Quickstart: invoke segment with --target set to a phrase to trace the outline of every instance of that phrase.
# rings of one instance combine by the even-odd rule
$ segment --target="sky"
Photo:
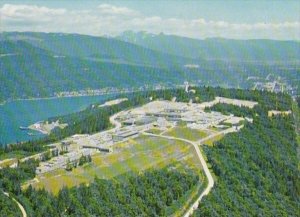
[[[144,31],[157,34],[162,32],[166,34],[171,34],[194,38],[203,39],[213,37],[218,37],[238,39],[264,39],[287,40],[300,40],[300,1],[288,0],[283,1],[273,0],[227,0],[222,1],[214,0],[210,1],[192,0],[154,0],[150,1],[144,0],[101,1],[93,0],[75,0],[71,1],[63,0],[43,0],[38,1],[28,0],[0,0],[0,31],[27,31],[75,33],[100,36],[104,35],[109,36],[116,36],[127,30],[137,31]]]

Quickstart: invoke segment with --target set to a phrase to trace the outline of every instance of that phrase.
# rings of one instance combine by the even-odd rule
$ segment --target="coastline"
[[[54,128],[58,127],[62,129],[68,126],[68,124],[60,123],[59,124],[59,120],[57,120],[57,121],[49,123],[47,122],[49,121],[39,121],[35,123],[28,126],[29,131],[30,130],[37,131],[44,135],[49,135]]]
[[[29,126],[39,121],[45,120],[49,117],[54,117],[58,114],[50,115],[51,113],[50,111],[45,113],[48,107],[46,106],[49,105],[56,106],[56,103],[60,104],[61,103],[65,105],[70,101],[71,105],[78,106],[78,112],[81,103],[86,104],[85,102],[95,102],[99,99],[105,98],[103,102],[110,101],[119,98],[129,97],[136,92],[143,91],[152,90],[152,88],[140,88],[141,89],[118,90],[120,91],[113,90],[100,93],[96,94],[82,95],[77,94],[68,96],[57,96],[33,98],[21,99],[10,99],[2,102],[0,108],[0,113],[5,115],[6,120],[8,124],[3,129],[3,126],[0,130],[4,129],[5,135],[1,139],[1,144],[5,145],[10,144],[22,143],[39,137],[45,136],[45,132],[41,132],[36,130],[30,129],[25,129]],[[30,113],[35,110],[30,109],[37,104],[41,104],[46,108],[41,112],[39,111],[37,115],[43,115],[40,117]],[[68,113],[72,113],[72,109],[68,108]],[[57,99],[60,98],[65,98],[67,97],[70,99]],[[17,112],[15,117],[13,112]],[[27,113],[32,115],[28,117]],[[25,117],[27,121],[23,122]],[[11,120],[16,117],[13,122]],[[24,127],[23,131],[20,127]],[[30,136],[38,136],[34,138]],[[159,89],[166,89],[166,87],[162,87],[164,88]],[[73,98],[75,97],[81,97],[79,98]],[[88,106],[91,103],[87,103]],[[35,118],[30,117],[34,116]],[[23,115],[27,115],[26,117]]]
[[[30,130],[39,132],[44,135],[46,135],[50,133],[42,129],[41,128],[42,124],[43,126],[43,121],[39,121],[35,123],[28,126],[27,128]]]
[[[16,101],[28,101],[43,100],[47,100],[63,98],[73,98],[78,97],[95,96],[99,96],[113,94],[117,94],[128,93],[137,92],[135,91],[122,91],[118,92],[112,92],[97,94],[92,94],[80,95],[62,96],[43,97],[33,98],[23,98],[25,99],[19,98],[10,100],[6,100],[2,102],[0,102],[0,106],[2,106],[8,103]]]
[[[36,131],[44,135],[49,135],[54,128],[57,127],[61,128],[62,129],[69,125],[68,124],[60,123],[59,124],[59,120],[58,120],[54,122],[48,123],[48,121],[44,120],[43,121],[39,121],[32,124],[26,127],[24,127],[22,129],[24,128],[24,130],[29,130]],[[118,99],[107,101],[104,104],[100,105],[98,106],[100,107],[109,106],[121,103],[121,102],[129,100],[126,98],[120,98]],[[19,128],[21,129],[21,127]]]
[[[24,98],[20,98],[4,100],[2,103],[0,100],[0,106],[2,106],[8,103],[16,101],[25,101],[44,100],[48,100],[62,98],[68,98],[79,97],[94,96],[98,96],[114,94],[134,93],[137,92],[141,91],[139,88],[133,88],[130,90],[120,90],[110,91],[98,93],[85,94],[71,95],[56,96],[44,97],[40,97]],[[154,88],[146,88],[142,91],[155,90],[162,89],[167,89],[171,87],[166,87],[156,88],[152,87]]]

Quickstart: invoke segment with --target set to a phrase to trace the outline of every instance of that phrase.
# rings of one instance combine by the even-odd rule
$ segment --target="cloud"
[[[300,21],[269,23],[262,22],[254,23],[232,23],[222,20],[207,20],[200,17],[197,19],[183,19],[180,17],[163,18],[159,16],[146,16],[135,10],[125,7],[119,7],[108,4],[100,4],[97,8],[86,10],[67,10],[63,8],[51,8],[32,5],[26,5],[4,4],[0,9],[1,27],[1,31],[31,31],[54,32],[77,33],[95,35],[117,35],[127,30],[140,31],[145,31],[153,33],[158,33],[163,32],[166,34],[173,34],[196,38],[219,37],[245,39],[258,38],[281,39],[300,39]]]
[[[192,20],[191,23],[192,26],[197,27],[216,28],[220,28],[220,29],[224,28],[240,30],[255,30],[260,29],[269,30],[267,29],[291,28],[296,29],[300,27],[300,22],[296,21],[297,22],[292,22],[272,23],[255,23],[251,24],[243,23],[229,23],[225,21],[206,21],[206,20],[202,18],[200,19]]]
[[[39,21],[43,21],[51,19],[55,16],[59,16],[64,14],[66,13],[66,9],[52,9],[45,7],[40,7],[33,5],[20,5],[4,4],[0,10],[1,17],[4,21],[7,20],[24,20]]]
[[[101,4],[97,7],[100,14],[115,15],[133,16],[135,16],[139,15],[139,12],[136,11],[128,8],[126,7],[117,7],[112,5],[106,4]]]

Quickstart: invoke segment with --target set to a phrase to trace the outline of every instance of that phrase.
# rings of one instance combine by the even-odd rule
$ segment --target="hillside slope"
[[[157,35],[144,32],[136,32],[128,31],[116,37],[118,39],[152,49],[166,52],[170,54],[177,54],[184,57],[205,59],[210,60],[236,61],[249,62],[275,62],[298,61],[300,56],[300,42],[294,41],[289,41],[259,40],[239,40],[216,38],[210,38],[203,40],[189,38],[172,35],[159,34]]]
[[[261,57],[266,54],[255,55],[261,51],[248,43],[248,54],[252,58],[247,58],[239,53],[248,41],[237,41],[223,40],[223,44],[230,48],[230,43],[234,44],[233,52],[227,50],[213,40],[206,40],[202,41],[174,36],[167,36],[163,35],[153,36],[143,34],[144,39],[140,42],[143,46],[110,38],[74,34],[19,32],[2,32],[0,36],[0,102],[21,98],[30,98],[54,96],[56,92],[69,91],[78,91],[86,89],[98,89],[110,87],[115,88],[124,88],[131,87],[138,88],[146,86],[161,85],[173,86],[188,81],[196,85],[204,85],[230,87],[249,88],[253,87],[253,81],[248,80],[249,75],[264,78],[270,73],[288,80],[293,85],[299,85],[299,63],[293,59],[300,53],[295,51],[297,42],[285,42],[294,45],[292,52],[280,47],[283,42],[277,41],[270,42],[276,51],[271,52],[270,60],[276,60],[277,51],[282,49],[282,55],[287,61],[274,62],[266,61]],[[272,47],[267,42],[266,47]],[[133,43],[138,43],[136,38]],[[148,49],[146,42],[150,44]],[[253,55],[249,54],[253,51]]]
[[[61,57],[54,56],[51,52],[35,47],[25,42],[12,42],[0,41],[1,53],[6,52],[6,55],[0,56],[0,101],[8,99],[38,97],[45,97],[52,96],[56,92],[77,90],[81,90],[89,88],[96,89],[107,87],[118,87],[122,88],[139,87],[146,84],[151,85],[157,84],[161,82],[178,83],[184,78],[184,73],[173,71],[174,75],[170,77],[170,71],[160,68],[133,65],[129,64],[119,64],[108,62],[102,62],[76,57],[67,56]]]
[[[194,216],[299,216],[300,176],[298,165],[297,150],[298,145],[296,139],[294,121],[291,115],[284,117],[278,116],[268,117],[266,112],[270,109],[264,106],[269,105],[276,109],[276,104],[270,103],[270,100],[266,100],[254,111],[259,115],[253,115],[254,120],[252,124],[246,124],[244,128],[239,132],[235,134],[230,134],[214,144],[213,147],[205,146],[204,151],[211,168],[215,175],[215,186],[209,195],[201,203]],[[291,100],[286,97],[281,97],[285,105],[291,110]],[[223,112],[231,110],[230,107],[224,106]],[[235,110],[241,110],[237,106]]]
[[[157,51],[139,46],[128,42],[126,42],[111,38],[99,37],[85,35],[73,34],[51,33],[27,32],[5,32],[0,35],[0,40],[4,41],[5,40],[13,42],[23,41],[30,44],[37,48],[43,49],[51,52],[57,56],[65,56],[76,57],[95,60],[107,62],[108,61],[118,63],[127,63],[168,68],[183,65],[194,61],[190,58],[184,58],[176,54],[168,54],[161,51]]]

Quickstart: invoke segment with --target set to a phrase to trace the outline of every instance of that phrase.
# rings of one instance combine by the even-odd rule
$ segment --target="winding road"
[[[27,217],[27,214],[23,206],[14,198],[9,195],[9,193],[5,192],[3,192],[4,194],[5,195],[13,200],[18,206],[21,212],[23,217]]]
[[[121,123],[116,120],[116,119],[123,111],[120,112],[110,117],[110,122],[114,125],[116,126],[109,131],[114,131],[120,128],[121,127]],[[27,217],[27,215],[26,211],[22,205],[23,204],[21,204],[14,198],[9,195],[9,193],[5,192],[3,192],[3,194],[12,199],[18,206],[21,212],[23,217]],[[25,161],[31,158],[33,158],[36,156],[30,156],[30,157],[22,159],[21,160],[21,161]]]
[[[124,113],[124,111],[120,111],[122,112],[119,112],[111,116],[110,119],[109,119],[112,125],[114,125],[116,126],[112,129],[110,130],[115,130],[121,127],[123,125],[118,121],[116,119],[117,117],[123,113]]]
[[[214,185],[214,180],[211,173],[210,172],[205,160],[199,148],[199,145],[204,144],[202,143],[206,141],[220,135],[224,135],[228,133],[240,131],[239,130],[244,127],[243,124],[242,126],[236,127],[232,127],[216,133],[209,135],[209,136],[194,142],[186,139],[169,136],[167,136],[159,134],[155,134],[144,132],[141,134],[155,137],[166,138],[166,139],[182,141],[192,145],[194,148],[203,168],[205,174],[208,180],[208,184],[207,186],[201,194],[186,212],[185,211],[184,217],[188,217],[192,215],[194,211],[198,208],[199,204],[204,196],[208,195]],[[121,112],[118,113],[110,117],[110,122],[115,126],[114,130],[119,128],[121,127],[121,123],[116,120],[116,118]]]
[[[204,138],[197,141],[191,141],[186,139],[169,136],[155,134],[143,132],[142,134],[145,135],[156,137],[164,138],[172,140],[182,141],[187,143],[193,146],[195,150],[199,160],[203,168],[203,169],[208,181],[208,183],[205,189],[204,190],[191,206],[185,213],[183,216],[188,217],[192,215],[194,211],[198,208],[199,204],[203,198],[205,196],[209,194],[214,185],[214,180],[211,173],[210,172],[205,160],[199,148],[199,145],[204,144],[202,143],[206,141],[222,134],[224,135],[231,132],[236,132],[242,128],[244,126],[241,126],[237,128],[233,127],[219,132],[208,136]],[[120,112],[115,114],[110,117],[110,121],[114,126],[115,127],[107,131],[115,131],[121,128],[121,123],[117,120],[115,119],[121,114],[125,112],[123,111]],[[18,206],[21,212],[23,217],[27,217],[27,215],[26,211],[22,205],[14,198],[10,196],[8,192],[3,192],[6,196],[12,199]]]
[[[202,166],[205,174],[208,180],[208,184],[207,186],[201,194],[187,211],[185,212],[184,217],[188,217],[192,215],[194,211],[198,208],[199,204],[204,196],[208,195],[214,185],[214,180],[209,170],[205,160],[199,148],[199,145],[204,144],[202,143],[206,141],[220,135],[224,135],[228,133],[235,132],[239,131],[243,126],[243,125],[236,128],[237,127],[232,127],[222,131],[218,132],[195,142],[186,139],[169,136],[153,134],[144,132],[143,134],[145,135],[164,138],[172,140],[176,140],[185,142],[190,144],[194,147]]]
[[[193,204],[187,211],[184,215],[184,217],[188,217],[197,209],[199,204],[203,197],[207,195],[210,191],[214,185],[214,181],[212,175],[209,170],[205,160],[202,155],[200,150],[198,146],[198,142],[193,142],[189,140],[175,137],[169,136],[159,135],[148,133],[142,133],[145,135],[157,137],[164,138],[172,140],[176,140],[185,142],[190,144],[194,147],[198,157],[204,170],[206,176],[208,180],[208,184],[204,191],[201,194],[196,200]]]

